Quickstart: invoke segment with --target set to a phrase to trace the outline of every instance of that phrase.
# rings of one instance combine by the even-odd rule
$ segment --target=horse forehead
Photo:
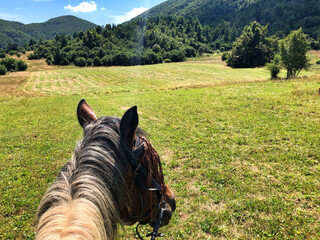
[[[120,124],[120,119],[116,117],[112,117],[106,116],[105,117],[101,117],[97,119],[94,123],[96,127],[100,127],[101,126],[105,127],[110,128],[114,131],[117,132],[119,132]]]

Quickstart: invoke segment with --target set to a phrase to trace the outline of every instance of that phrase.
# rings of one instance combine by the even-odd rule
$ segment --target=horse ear
[[[91,108],[86,102],[83,98],[79,103],[78,106],[77,110],[77,114],[78,120],[80,124],[83,128],[87,125],[91,123],[93,121],[97,119],[96,115],[95,114]]]
[[[127,146],[131,149],[133,148],[134,140],[135,140],[136,128],[137,130],[139,120],[138,119],[137,107],[135,106],[126,111],[121,120],[120,126],[120,130],[121,138],[126,141]]]

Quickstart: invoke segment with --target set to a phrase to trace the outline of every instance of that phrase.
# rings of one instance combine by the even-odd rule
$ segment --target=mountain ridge
[[[138,16],[137,18],[157,17],[162,15],[185,16],[191,16],[194,18],[198,18],[202,25],[207,25],[214,27],[220,24],[223,20],[231,23],[231,25],[238,29],[242,29],[252,21],[257,21],[263,25],[269,25],[269,30],[270,34],[274,34],[279,33],[286,36],[291,31],[302,27],[304,32],[315,38],[320,35],[320,30],[316,27],[320,25],[320,3],[315,0],[168,0],[154,7]]]
[[[69,34],[77,33],[81,31],[85,31],[89,29],[97,26],[97,25],[86,20],[81,19],[71,15],[59,16],[61,17],[52,18],[42,23],[35,23],[25,24],[20,22],[12,21],[8,21],[0,19],[0,48],[5,48],[8,43],[16,43],[21,46],[26,42],[29,42],[31,39],[36,40],[45,40],[54,38],[56,34],[60,34],[64,33]]]

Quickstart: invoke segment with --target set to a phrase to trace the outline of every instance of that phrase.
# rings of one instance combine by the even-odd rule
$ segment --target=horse
[[[99,118],[83,98],[78,104],[77,113],[78,120],[83,129],[83,140],[77,143],[71,159],[62,168],[56,179],[46,192],[38,207],[37,214],[36,239],[41,240],[71,239],[88,240],[97,240],[114,239],[116,235],[118,226],[132,225],[138,222],[137,233],[141,239],[138,229],[139,224],[148,224],[155,228],[150,235],[152,240],[162,235],[158,232],[159,228],[168,224],[176,207],[175,198],[173,192],[164,182],[164,177],[159,156],[147,138],[145,133],[138,125],[139,119],[136,105],[127,110],[121,118],[107,116]]]

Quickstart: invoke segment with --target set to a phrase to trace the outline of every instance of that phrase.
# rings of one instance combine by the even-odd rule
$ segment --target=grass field
[[[127,108],[137,104],[140,117],[140,126],[150,134],[150,139],[162,158],[166,181],[176,193],[177,209],[169,225],[162,230],[166,239],[320,239],[320,97],[318,93],[320,86],[320,68],[313,63],[320,57],[319,52],[311,52],[312,66],[309,71],[301,73],[301,77],[295,79],[271,81],[265,68],[234,70],[226,67],[217,55],[181,63],[146,66],[97,68],[47,67],[40,61],[30,63],[32,67],[25,73],[12,73],[0,78],[0,239],[33,239],[36,208],[43,194],[64,164],[71,156],[76,141],[81,138],[82,132],[76,118],[76,108],[80,98],[85,98],[98,115],[121,116]],[[134,227],[128,227],[120,231],[119,239],[135,239]]]

